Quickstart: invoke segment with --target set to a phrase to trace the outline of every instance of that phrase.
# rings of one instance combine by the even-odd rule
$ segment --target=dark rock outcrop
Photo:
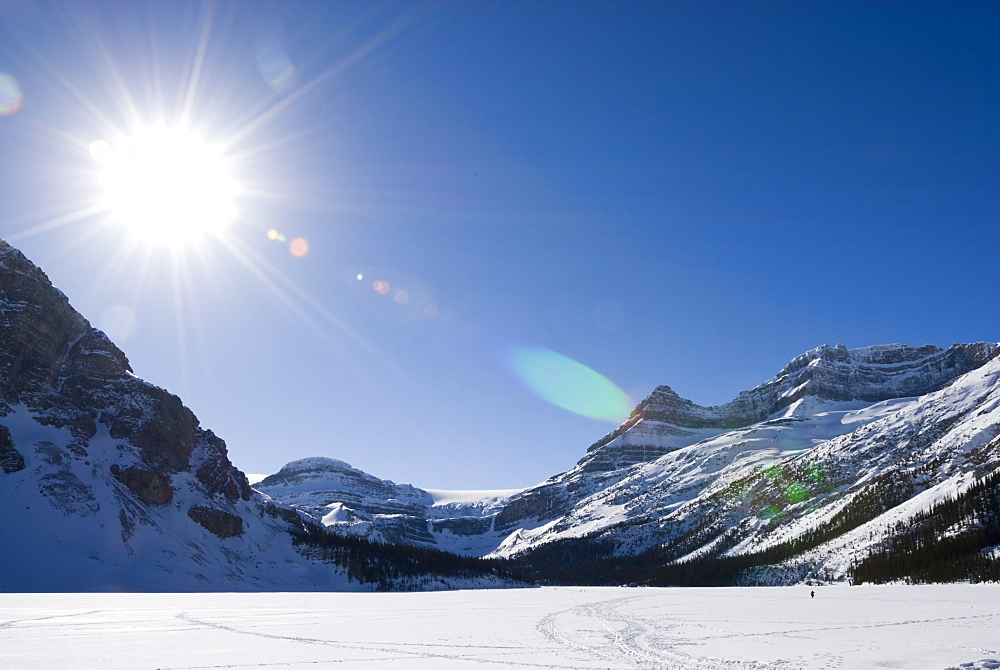
[[[244,532],[242,518],[233,514],[221,510],[195,505],[188,510],[188,516],[204,528],[218,537],[224,539],[240,535]]]
[[[120,483],[122,538],[126,541],[132,536],[137,522],[146,523],[149,517],[135,503],[164,509],[176,500],[175,476],[186,472],[195,476],[182,480],[212,506],[193,506],[188,515],[220,538],[243,533],[243,520],[223,508],[253,495],[245,476],[229,460],[225,442],[200,426],[197,417],[174,395],[135,376],[124,353],[71,307],[65,295],[52,286],[47,276],[16,249],[0,239],[0,463],[5,473],[25,469],[26,454],[34,453],[45,469],[38,474],[39,489],[52,505],[68,514],[87,515],[99,510],[90,480],[72,465],[95,457],[110,465],[111,479]],[[72,440],[16,444],[2,418],[21,405],[39,425],[68,430]],[[91,441],[102,430],[118,445],[115,453],[91,455]]]
[[[134,467],[120,469],[114,464],[111,469],[112,475],[125,486],[142,502],[152,505],[165,505],[171,502],[174,496],[174,490],[171,486],[169,478],[162,474]]]
[[[4,426],[0,425],[0,468],[7,474],[19,471],[25,468],[25,462],[23,456],[15,449],[10,437],[9,430]]]
[[[196,471],[196,478],[203,486],[206,492],[213,496],[221,495],[232,504],[239,500],[249,500],[253,491],[244,473],[237,469],[229,460],[225,443],[208,429],[199,432],[199,442],[201,459]]]

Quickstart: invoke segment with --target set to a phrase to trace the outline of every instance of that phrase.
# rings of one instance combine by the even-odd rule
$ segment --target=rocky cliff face
[[[0,533],[6,538],[19,538],[18,548],[0,555],[0,589],[190,589],[303,588],[308,566],[295,575],[282,561],[296,557],[288,531],[294,526],[277,514],[265,514],[266,502],[251,489],[244,474],[231,464],[224,441],[200,426],[194,414],[175,396],[136,377],[122,351],[71,307],[65,295],[53,287],[44,273],[10,245],[0,239],[0,504],[4,505]]]
[[[644,431],[664,435],[686,435],[692,429],[727,430],[749,426],[789,407],[804,398],[846,402],[857,401],[871,403],[894,398],[919,396],[938,390],[963,374],[981,366],[1000,353],[997,343],[956,344],[946,350],[933,345],[914,347],[898,344],[874,346],[849,350],[843,345],[824,345],[794,358],[773,378],[751,390],[740,393],[736,399],[722,406],[703,407],[679,396],[667,386],[657,387],[637,408],[626,422],[590,447],[589,452],[597,451],[644,423],[656,423],[656,428],[644,427]]]
[[[136,495],[148,496],[149,482],[155,479],[161,492],[157,497],[166,497],[170,474],[193,470],[209,496],[219,497],[231,503],[239,499],[248,500],[252,491],[244,475],[230,463],[224,443],[199,425],[196,416],[175,396],[135,377],[123,352],[70,306],[67,297],[52,286],[46,275],[6,242],[0,241],[0,336],[6,344],[0,351],[0,415],[6,415],[14,405],[23,404],[39,423],[67,429],[74,438],[73,450],[84,455],[100,429],[106,429],[111,438],[133,447],[138,462],[112,474]]]

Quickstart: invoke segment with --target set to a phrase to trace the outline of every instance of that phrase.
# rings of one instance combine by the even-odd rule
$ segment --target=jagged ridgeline
[[[683,585],[782,584],[813,582],[996,580],[999,555],[997,499],[1000,460],[1000,343],[937,345],[821,346],[794,358],[777,375],[720,407],[701,407],[662,385],[652,392],[625,423],[590,446],[576,465],[529,489],[476,495],[429,491],[377,478],[330,457],[299,459],[252,487],[229,459],[227,448],[175,395],[135,377],[123,352],[77,313],[43,273],[14,248],[0,240],[0,505],[0,534],[7,540],[0,555],[0,590],[318,590],[485,587],[522,583]]]

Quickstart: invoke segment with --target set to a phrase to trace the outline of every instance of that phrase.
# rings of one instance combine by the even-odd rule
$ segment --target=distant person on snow
[[[815,595],[815,591],[813,590],[811,590],[810,593],[811,598],[813,598],[814,600]]]

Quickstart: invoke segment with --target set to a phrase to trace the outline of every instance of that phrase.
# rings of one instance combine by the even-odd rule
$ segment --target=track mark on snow
[[[493,665],[506,667],[541,668],[552,670],[573,670],[579,666],[527,662],[510,658],[537,652],[531,649],[519,646],[493,646],[479,645],[464,647],[462,653],[455,653],[455,647],[447,642],[438,643],[382,642],[371,643],[342,641],[301,636],[285,635],[254,630],[248,630],[225,624],[195,618],[182,611],[175,617],[191,624],[242,635],[266,639],[329,647],[336,649],[387,654],[385,659],[376,659],[366,656],[363,661],[366,665],[374,660],[383,661],[406,660],[415,658],[434,659]],[[360,659],[324,659],[321,663],[359,663]],[[206,668],[222,668],[235,666],[200,666]],[[492,654],[494,658],[485,658],[483,654]],[[184,666],[188,669],[194,666]]]
[[[38,622],[55,619],[69,618],[92,615],[102,612],[102,610],[94,610],[92,611],[71,613],[45,616],[18,619],[0,622],[0,628],[7,628],[12,627],[18,624]]]
[[[583,604],[544,616],[536,625],[536,629],[549,640],[578,652],[590,654],[591,658],[613,662],[622,667],[665,670],[764,670],[789,666],[787,660],[765,663],[696,656],[680,651],[675,647],[690,641],[683,638],[670,639],[669,631],[674,625],[663,631],[663,620],[653,620],[639,616],[630,605],[644,596],[634,596]]]

